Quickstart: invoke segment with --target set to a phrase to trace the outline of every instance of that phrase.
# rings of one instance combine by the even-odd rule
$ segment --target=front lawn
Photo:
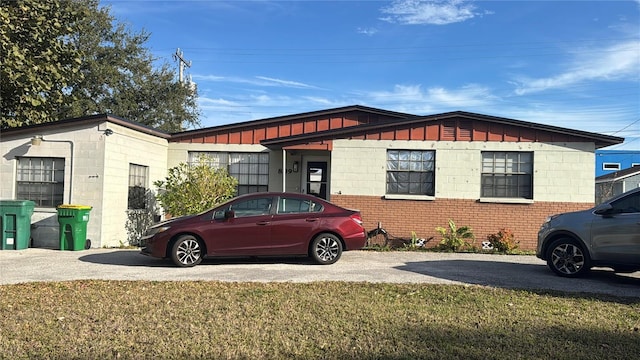
[[[640,299],[498,289],[470,286],[415,284],[385,284],[322,282],[306,284],[288,283],[161,282],[73,281],[69,282],[35,283],[0,286],[0,359],[374,359],[626,359],[640,355]]]

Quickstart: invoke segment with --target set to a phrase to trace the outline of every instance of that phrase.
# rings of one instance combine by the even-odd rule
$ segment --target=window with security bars
[[[148,166],[133,164],[130,163],[129,168],[129,181],[128,204],[128,209],[133,210],[143,210],[147,208],[147,203],[146,199],[148,186]]]
[[[58,158],[24,157],[18,158],[17,171],[17,198],[21,199],[32,200],[39,207],[56,207],[63,203],[64,190],[65,166],[65,158]]]
[[[481,196],[482,197],[507,198],[514,198],[533,199],[533,153],[529,152],[482,152]]]
[[[435,192],[435,151],[399,150],[387,150],[387,171],[386,194],[395,194],[426,195],[433,196]]]
[[[249,193],[264,192],[268,192],[269,166],[269,153],[221,152],[189,152],[189,164],[195,164],[201,156],[205,156],[213,167],[218,168],[226,168],[230,175],[234,177],[238,180],[237,194],[241,195]]]

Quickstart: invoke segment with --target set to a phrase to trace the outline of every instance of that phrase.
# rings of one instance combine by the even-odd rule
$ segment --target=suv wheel
[[[549,246],[546,258],[548,267],[558,275],[565,277],[578,277],[587,273],[590,268],[590,261],[588,253],[583,248],[576,240],[569,238],[562,238],[557,240],[556,240]]]

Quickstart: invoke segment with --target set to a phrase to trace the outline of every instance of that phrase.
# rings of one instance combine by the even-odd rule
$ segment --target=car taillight
[[[359,225],[361,226],[363,225],[363,221],[361,215],[359,213],[355,213],[350,216],[351,219]]]

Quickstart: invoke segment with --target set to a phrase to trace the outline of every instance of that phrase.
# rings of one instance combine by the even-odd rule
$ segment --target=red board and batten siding
[[[535,250],[539,228],[548,215],[564,212],[583,210],[592,207],[593,203],[536,202],[531,204],[515,204],[481,203],[476,200],[464,199],[436,199],[431,201],[395,200],[387,200],[379,196],[361,196],[332,194],[330,200],[334,203],[341,206],[360,210],[367,230],[375,228],[379,222],[393,236],[405,238],[410,238],[413,230],[419,238],[433,238],[427,246],[433,246],[438,244],[441,238],[435,229],[438,225],[446,228],[450,218],[458,226],[470,226],[476,238],[475,245],[481,247],[482,241],[486,241],[487,235],[493,234],[504,228],[512,230],[519,245],[519,249],[526,250]]]
[[[481,121],[461,120],[443,120],[435,121],[431,120],[420,123],[401,124],[394,127],[381,130],[370,130],[349,138],[354,139],[379,140],[402,140],[425,141],[489,141],[512,142],[533,142],[537,141],[552,142],[566,142],[577,141],[575,137],[556,133],[550,133],[538,130],[510,125],[490,124]]]
[[[196,132],[192,134],[187,133],[172,137],[172,142],[193,143],[232,144],[261,144],[259,141],[304,134],[311,134],[323,131],[340,129],[360,125],[373,124],[392,121],[378,115],[365,113],[354,112],[337,115],[333,114],[327,117],[314,117],[299,119],[286,119],[276,122],[264,122],[250,123],[244,126],[235,126],[215,128]]]
[[[513,142],[567,142],[576,141],[576,138],[569,135],[554,133],[513,125],[489,123],[481,121],[464,119],[426,120],[421,123],[401,123],[393,126],[393,120],[387,120],[373,116],[366,116],[354,114],[344,114],[344,116],[333,116],[329,118],[316,118],[289,120],[284,120],[280,123],[270,123],[249,125],[245,127],[236,127],[217,129],[195,133],[191,136],[182,135],[174,139],[175,142],[221,144],[259,144],[261,140],[266,140],[304,134],[311,134],[323,131],[340,129],[360,125],[380,123],[388,123],[384,128],[366,130],[356,135],[348,136],[352,139],[383,140],[445,141],[490,141]]]

